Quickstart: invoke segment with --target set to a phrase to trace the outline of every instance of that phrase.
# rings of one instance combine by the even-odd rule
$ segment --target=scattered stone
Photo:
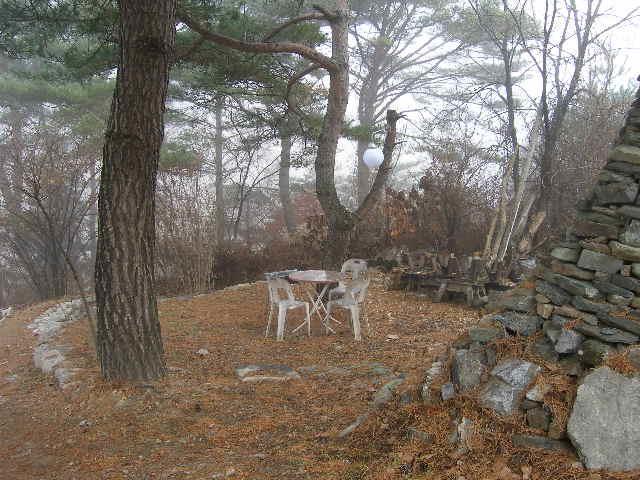
[[[582,344],[578,352],[581,359],[582,363],[589,367],[593,367],[600,366],[604,361],[607,355],[612,351],[612,347],[606,343],[591,338],[585,340]]]
[[[359,415],[356,420],[343,429],[338,435],[339,438],[344,438],[352,434],[369,416],[371,412],[366,412],[366,413]]]
[[[551,386],[547,384],[543,383],[539,383],[533,386],[526,394],[525,398],[534,402],[543,402],[546,394],[551,390]]]
[[[427,445],[433,444],[434,440],[433,436],[428,433],[410,426],[407,430],[407,438],[411,440],[416,440],[421,442]]]
[[[607,315],[601,315],[598,317],[601,322],[637,335],[640,335],[640,322],[617,316],[613,315],[605,314]]]
[[[493,327],[473,327],[469,329],[468,333],[470,337],[473,342],[484,343],[488,343],[497,339],[504,337],[504,331],[501,329]]]
[[[535,293],[532,289],[517,288],[506,292],[501,292],[491,298],[489,302],[486,306],[487,311],[493,312],[508,311],[513,311],[525,313],[529,313],[535,310],[536,303],[534,297]]]
[[[195,353],[200,356],[204,356],[209,355],[210,352],[206,349],[205,348],[201,348]]]
[[[599,297],[599,291],[592,284],[587,282],[551,272],[547,272],[544,279],[558,286],[573,295],[584,297],[588,299],[593,299]],[[568,303],[567,301],[562,303]]]
[[[621,243],[617,241],[611,241],[609,244],[613,255],[621,259],[626,260],[632,262],[636,262],[640,261],[640,247],[635,247]]]
[[[556,247],[551,250],[550,255],[554,258],[563,262],[573,263],[577,262],[580,254],[579,250],[562,247]]]
[[[624,263],[622,260],[603,253],[596,252],[591,250],[583,249],[577,262],[577,266],[584,269],[606,272],[607,273],[614,273],[619,271],[622,267]]]
[[[446,401],[451,399],[455,397],[456,393],[454,384],[450,382],[447,382],[441,386],[441,397],[443,401]]]
[[[512,442],[514,446],[521,448],[532,448],[569,453],[573,452],[570,445],[566,442],[555,440],[542,436],[526,435],[514,434],[512,437]]]
[[[618,237],[618,228],[614,225],[610,225],[588,221],[582,220],[577,220],[573,226],[573,232],[577,235],[588,237],[604,236],[613,239]]]
[[[551,262],[551,270],[555,273],[583,280],[590,280],[594,278],[594,273],[588,270],[584,270],[571,263],[567,263],[559,262],[555,260]]]
[[[640,148],[633,146],[621,144],[615,147],[610,153],[608,157],[610,161],[620,162],[624,162],[635,165],[640,165]]]
[[[618,208],[617,212],[622,215],[633,218],[640,219],[640,207],[635,206],[631,205],[625,205]]]
[[[78,425],[81,428],[89,428],[92,424],[89,420],[83,419],[85,420],[80,421]]]
[[[481,383],[483,377],[487,370],[485,365],[486,357],[483,351],[477,349],[473,350],[458,350],[455,352],[451,369],[451,378],[458,391],[463,392],[473,388]]]
[[[534,342],[533,347],[533,352],[539,356],[543,359],[548,362],[556,362],[559,358],[553,344],[545,337],[541,337]]]
[[[626,377],[606,367],[600,367],[587,375],[578,389],[576,398],[568,424],[568,435],[585,466],[590,469],[605,469],[615,471],[625,471],[640,468],[640,379]]]
[[[584,340],[584,336],[581,334],[572,330],[566,329],[562,329],[559,337],[555,345],[555,349],[557,353],[564,354],[569,354],[576,353]]]
[[[629,299],[630,300],[634,297],[633,292],[626,289],[620,287],[608,281],[602,280],[596,278],[593,281],[594,288],[595,287],[603,293],[610,295],[614,295]]]
[[[33,354],[33,359],[35,366],[46,374],[52,374],[56,368],[64,362],[64,355],[58,350],[52,347],[46,342],[35,347]]]
[[[551,300],[547,297],[541,294],[536,294],[535,299],[539,305],[541,303],[546,304],[551,303]]]
[[[540,370],[540,367],[532,363],[517,359],[511,359],[499,363],[491,372],[491,378],[483,390],[480,396],[483,405],[494,410],[500,414],[510,415],[516,411],[519,405],[520,399],[520,395],[529,384],[533,381]]]
[[[285,365],[249,365],[237,368],[236,369],[236,373],[242,382],[254,383],[265,382],[280,382],[292,380],[297,380],[301,378],[298,372],[291,368]]]
[[[538,407],[527,410],[526,415],[526,420],[528,425],[532,428],[541,430],[548,431],[551,421],[551,416],[547,409],[543,407]]]
[[[585,249],[608,255],[610,254],[610,250],[609,246],[605,243],[600,243],[595,241],[589,240],[581,240],[580,245]]]
[[[632,277],[615,274],[610,277],[611,283],[626,290],[634,292],[637,294],[640,294],[640,280]]]
[[[628,332],[614,328],[596,326],[585,324],[576,324],[573,329],[588,337],[591,337],[607,343],[615,343],[632,344],[638,342],[639,337]]]
[[[605,303],[595,302],[584,298],[579,296],[575,296],[571,301],[574,307],[579,310],[600,315],[609,313],[613,308],[612,306]]]
[[[580,377],[583,373],[584,370],[579,356],[572,354],[570,355],[561,357],[558,362],[561,368],[561,372],[568,376],[575,377]]]
[[[420,396],[425,403],[430,404],[434,402],[434,397],[431,391],[431,386],[434,380],[440,376],[443,372],[443,362],[439,361],[434,361],[431,365],[429,369],[425,374],[424,380],[420,388]]]
[[[640,166],[633,165],[629,163],[623,162],[619,162],[611,161],[607,163],[606,168],[613,171],[635,175],[640,175]]]
[[[525,336],[529,336],[533,334],[538,330],[539,330],[542,324],[542,319],[536,315],[532,315],[510,311],[500,314],[496,314],[493,318],[504,326],[508,331]]]
[[[554,310],[554,306],[550,304],[539,303],[537,306],[536,313],[541,317],[545,319],[549,319],[552,314]]]
[[[404,384],[404,378],[395,378],[384,385],[375,393],[373,399],[372,404],[374,408],[379,408],[388,403],[393,397],[394,393],[399,385]]]
[[[557,305],[561,305],[569,303],[571,300],[571,296],[567,294],[564,290],[552,284],[542,280],[538,280],[536,283],[536,291],[550,299],[550,301]]]
[[[620,240],[622,243],[636,247],[640,247],[640,221],[636,220],[632,220],[628,226],[624,229],[620,235]]]

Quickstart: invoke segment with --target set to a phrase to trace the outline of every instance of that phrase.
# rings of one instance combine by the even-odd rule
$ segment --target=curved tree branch
[[[180,11],[177,15],[177,19],[186,25],[192,30],[198,33],[205,39],[214,43],[241,51],[252,53],[290,53],[297,54],[317,64],[331,72],[336,72],[338,67],[332,59],[303,44],[292,42],[247,42],[239,40],[223,35],[211,31],[190,17],[187,13]]]

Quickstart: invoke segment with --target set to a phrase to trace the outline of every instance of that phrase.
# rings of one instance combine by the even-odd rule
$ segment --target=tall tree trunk
[[[154,285],[155,199],[157,166],[164,133],[164,113],[170,66],[175,40],[175,18],[176,0],[120,0],[120,56],[115,89],[105,139],[99,199],[99,222],[96,261],[97,353],[103,376],[110,380],[149,380],[164,376],[166,369]]]
[[[330,72],[330,84],[327,108],[318,142],[318,149],[315,162],[316,180],[316,192],[320,203],[325,214],[328,226],[328,246],[326,254],[323,264],[334,269],[342,262],[347,238],[354,225],[352,215],[341,203],[337,194],[334,176],[337,146],[342,130],[348,99],[349,76],[348,55],[348,10],[346,0],[337,0],[335,16],[331,21],[332,41],[332,60],[338,67]]]
[[[225,206],[224,189],[223,166],[223,146],[224,142],[223,129],[223,119],[224,97],[219,95],[216,99],[215,112],[215,186],[216,197],[215,218],[216,244],[219,246],[224,243],[225,235]]]
[[[281,149],[279,171],[279,195],[283,211],[284,221],[289,235],[295,234],[296,226],[295,214],[291,200],[290,183],[291,152],[292,144],[292,121],[288,114],[284,120],[284,124],[280,130],[280,139]]]

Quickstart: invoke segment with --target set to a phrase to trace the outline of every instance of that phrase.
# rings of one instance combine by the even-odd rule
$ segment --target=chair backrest
[[[368,279],[360,279],[356,280],[352,280],[345,283],[345,293],[344,298],[352,300],[359,304],[363,303],[366,297],[370,280]]]
[[[293,292],[291,286],[287,281],[282,278],[276,278],[267,278],[267,282],[269,297],[270,302],[276,304],[283,300],[294,300]]]
[[[351,277],[353,280],[362,279],[366,277],[367,269],[367,262],[362,259],[357,259],[349,259],[344,262],[341,268],[341,273],[351,273]]]

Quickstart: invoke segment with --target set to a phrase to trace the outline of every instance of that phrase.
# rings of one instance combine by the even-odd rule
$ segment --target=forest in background
[[[575,206],[593,183],[633,92],[619,47],[611,44],[610,34],[634,21],[634,11],[613,15],[602,0],[543,2],[520,1],[467,1],[424,0],[403,2],[353,1],[349,7],[349,109],[343,126],[335,184],[342,202],[353,212],[365,199],[373,178],[361,159],[369,143],[382,144],[387,109],[401,111],[392,171],[382,201],[349,233],[347,253],[371,259],[392,246],[462,253],[482,252],[494,270],[508,270],[515,260],[541,251],[550,238],[563,236]],[[241,52],[208,42],[181,22],[176,34],[176,51],[169,84],[166,137],[161,156],[156,194],[156,283],[160,294],[199,292],[260,277],[264,271],[319,265],[325,261],[328,224],[315,192],[313,163],[329,89],[328,80],[315,65],[288,52],[272,55]],[[0,103],[0,307],[91,290],[96,247],[97,201],[105,126],[114,85],[117,10],[112,2],[3,2],[2,8]],[[280,35],[323,52],[330,37],[322,23],[299,23],[283,32],[274,27],[312,8],[303,2],[181,2],[191,17],[233,38],[256,39]]]

